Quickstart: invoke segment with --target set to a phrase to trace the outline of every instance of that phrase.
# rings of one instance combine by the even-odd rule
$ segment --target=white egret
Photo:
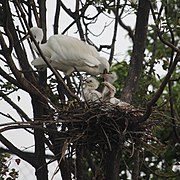
[[[115,81],[117,80],[117,74],[113,71],[114,72],[110,73],[103,74],[104,82],[109,82],[111,84]],[[110,91],[109,87],[105,85],[102,92],[103,97],[102,95],[103,101],[107,101],[105,100],[109,99],[109,95]],[[115,88],[112,84],[112,88],[113,86],[114,88],[110,90],[113,91],[113,89],[115,90],[114,94],[115,96],[116,90]]]
[[[64,35],[54,35],[50,36],[47,42],[43,44],[41,44],[43,37],[43,32],[41,28],[35,27],[33,27],[29,30],[31,30],[33,36],[39,45],[42,52],[47,59],[53,67],[63,72],[67,75],[69,75],[76,70],[80,72],[85,72],[89,74],[94,75],[102,74],[106,71],[109,72],[109,64],[107,60],[103,57],[101,57],[97,51],[93,46],[89,45],[82,41],[76,38]],[[32,65],[38,68],[46,67],[46,64],[43,59],[39,56],[39,57],[35,59],[32,61]],[[32,46],[34,50],[38,53],[34,43],[32,41]]]
[[[104,81],[106,81],[112,84],[113,83],[118,79],[116,72],[112,71],[114,72],[108,73],[103,74]]]
[[[84,85],[85,87],[83,89],[83,96],[86,101],[98,101],[96,102],[100,101],[101,97],[102,99],[102,96],[100,92],[96,90],[99,86],[99,82],[94,78],[93,77],[89,77],[89,78],[85,80],[85,84]]]
[[[106,81],[103,82],[103,84],[107,87],[108,91],[108,93],[106,92],[108,94],[103,95],[105,94],[102,94],[103,100],[108,101],[112,104],[119,105],[117,106],[124,107],[128,107],[132,106],[128,103],[124,102],[119,99],[115,97],[114,97],[116,92],[116,88],[110,83]],[[103,97],[105,96],[106,98]]]
[[[102,92],[102,97],[103,101],[108,101],[113,104],[118,104],[120,100],[114,97],[116,92],[116,88],[110,83],[106,81],[105,81],[102,83],[106,86],[103,88],[107,88],[105,89],[107,90]]]

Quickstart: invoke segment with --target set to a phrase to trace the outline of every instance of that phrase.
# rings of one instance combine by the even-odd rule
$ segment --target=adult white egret
[[[102,74],[106,71],[107,72],[109,72],[109,64],[107,60],[103,57],[101,57],[97,51],[93,46],[89,45],[82,41],[76,38],[64,35],[54,35],[50,36],[47,42],[43,44],[41,44],[43,37],[43,32],[41,28],[35,27],[33,27],[30,29],[33,36],[39,45],[42,52],[47,59],[53,67],[63,72],[67,75],[69,75],[76,70],[80,72],[85,72],[89,74],[94,75]],[[40,56],[32,61],[32,65],[38,68],[46,67],[46,64],[43,59]],[[34,50],[38,53],[34,43],[32,41],[32,46]]]
[[[85,86],[82,91],[83,91],[82,93],[85,100],[88,101],[98,101],[96,102],[100,101],[101,97],[102,99],[102,96],[100,92],[96,90],[99,86],[99,82],[94,78],[92,77],[90,77],[86,79],[85,82],[84,86]]]

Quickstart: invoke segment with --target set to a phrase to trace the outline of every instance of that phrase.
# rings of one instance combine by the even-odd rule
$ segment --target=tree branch
[[[133,43],[134,43],[134,35],[132,30],[130,26],[125,25],[121,18],[124,11],[125,7],[127,4],[127,0],[126,0],[124,6],[122,8],[121,12],[119,16],[119,19],[118,20],[121,27],[125,29],[128,33],[129,37],[131,38]]]
[[[21,86],[21,84],[9,75],[0,67],[0,75],[8,81],[13,84],[19,88],[23,89],[24,90],[23,86]]]
[[[0,68],[0,71],[6,78],[13,81],[16,85],[20,85],[21,88],[26,91],[31,95],[34,95],[35,97],[39,97],[39,98],[42,102],[46,101],[44,102],[49,102],[54,106],[52,102],[50,102],[50,100],[36,87],[30,82],[26,79],[24,77],[22,73],[20,72],[19,71],[15,65],[10,54],[9,53],[6,49],[7,49],[6,45],[2,36],[1,31],[0,33],[0,40],[4,57],[5,57],[10,68],[16,78],[18,82],[19,83],[15,83],[17,82],[10,77],[10,76],[7,78],[7,76]]]
[[[120,0],[117,0],[116,10],[114,10],[115,18],[116,16],[115,21],[114,28],[114,32],[111,45],[111,48],[109,60],[109,63],[111,66],[113,58],[114,54],[114,49],[117,35],[118,25],[119,10],[120,6]]]
[[[36,166],[34,158],[34,155],[28,155],[23,152],[16,147],[9,141],[0,133],[0,140],[11,152],[12,153],[16,154],[18,156],[29,163],[34,167]]]
[[[134,44],[134,35],[133,31],[130,26],[125,25],[120,16],[119,19],[118,18],[120,26],[125,29],[128,33],[128,34]]]
[[[61,1],[57,0],[56,1],[56,10],[54,20],[54,34],[58,34],[59,20],[60,13]]]
[[[162,37],[163,33],[161,32],[157,23],[156,15],[155,14],[154,10],[150,1],[149,0],[150,7],[151,13],[152,11],[152,16],[156,26],[157,30],[157,32],[158,36],[162,43],[163,43],[178,53],[180,53],[180,48],[178,48],[173,44],[168,41],[167,41]]]
[[[86,41],[85,40],[83,29],[80,21],[81,17],[79,13],[79,0],[76,0],[75,14],[74,14],[73,18],[76,19],[76,23],[78,31],[79,31],[80,38],[82,41]]]
[[[24,71],[24,72],[28,72],[23,74],[28,81],[35,83],[36,81],[36,80],[33,73],[31,66],[29,64],[26,53],[25,52],[22,48],[19,40],[15,29],[11,11],[8,1],[5,1],[4,6],[6,14],[6,21],[4,29],[5,29],[6,34],[8,37],[10,41],[10,42],[15,50],[20,66]],[[10,51],[9,53],[6,54],[10,54]],[[6,49],[5,47],[4,49]]]
[[[23,110],[18,106],[8,97],[2,92],[0,90],[0,96],[8,103],[15,109],[20,116],[20,117],[25,119],[27,121],[31,121],[31,120]]]
[[[157,33],[159,37],[159,38],[164,44],[169,46],[173,51],[177,52],[176,56],[173,63],[171,59],[171,61],[170,66],[166,75],[159,88],[156,92],[153,97],[147,104],[146,111],[143,116],[138,122],[141,123],[147,120],[150,116],[152,112],[152,108],[155,104],[163,92],[165,87],[168,83],[170,80],[171,76],[175,69],[177,64],[180,60],[180,49],[175,47],[175,45],[171,43],[164,40],[158,26],[157,21],[155,14],[155,13],[151,4],[149,0],[150,7],[153,17],[154,21],[156,24],[157,30],[158,30]]]
[[[35,20],[36,20],[38,28],[40,25],[39,18],[38,17],[38,13],[36,8],[36,4],[35,4],[34,0],[29,1],[31,2],[32,9],[34,13]]]
[[[171,76],[175,69],[177,64],[180,60],[180,52],[178,55],[178,52],[174,60],[174,61],[171,65],[168,70],[168,72],[161,84],[159,88],[154,95],[151,100],[147,103],[146,110],[146,111],[142,117],[138,122],[139,123],[141,123],[147,120],[150,116],[152,112],[152,108],[155,104],[161,95],[165,87],[169,81]]]

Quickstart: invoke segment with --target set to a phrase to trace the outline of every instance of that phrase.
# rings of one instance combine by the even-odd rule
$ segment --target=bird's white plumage
[[[101,57],[97,51],[93,46],[89,45],[82,41],[76,38],[64,35],[54,35],[50,37],[49,38],[47,42],[48,43],[41,44],[43,37],[42,29],[36,27],[32,27],[31,30],[33,36],[39,44],[40,48],[44,55],[54,68],[58,69],[62,71],[66,74],[68,75],[72,73],[76,69],[81,72],[86,72],[89,74],[93,75],[97,75],[102,73],[106,70],[109,71],[109,64],[107,60],[103,57]],[[44,67],[47,65],[46,64],[42,58],[38,57],[32,61],[32,65],[33,65],[38,68],[39,67]],[[34,44],[32,43],[33,48],[37,51],[37,50]]]
[[[103,74],[104,81],[106,81],[112,84],[113,83],[118,79],[116,72],[112,71],[114,72]]]
[[[118,104],[119,100],[118,99],[114,97],[116,92],[116,88],[109,82],[105,81],[103,83],[105,87],[104,88],[102,93],[102,97],[103,101],[108,101],[112,103],[113,104]]]
[[[114,104],[124,108],[129,107],[130,107],[132,106],[128,103],[124,102],[119,99],[115,97],[114,97],[116,92],[116,88],[109,82],[106,81],[102,83],[106,86],[104,87],[107,87],[108,92],[105,93],[107,94],[103,94],[102,92],[102,98],[104,101],[108,101],[112,104]]]
[[[104,82],[104,84],[105,85],[102,92],[102,97],[103,101],[106,101],[110,99],[110,93],[113,98],[116,92],[116,88],[112,85],[113,82],[117,80],[117,74],[113,71],[114,72],[110,73],[103,74]],[[107,83],[105,83],[105,82],[109,82]]]
[[[100,101],[100,100],[102,96],[100,92],[96,90],[99,86],[99,83],[95,78],[91,77],[87,79],[86,79],[83,90],[83,96],[86,101],[98,101],[96,102]]]

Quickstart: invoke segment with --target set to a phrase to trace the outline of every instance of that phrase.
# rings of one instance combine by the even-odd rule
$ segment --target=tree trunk
[[[147,35],[148,20],[150,8],[149,4],[147,0],[139,0],[139,4],[137,13],[137,17],[135,31],[134,43],[133,50],[128,73],[124,89],[123,88],[121,99],[126,102],[131,103],[133,95],[137,87],[138,82],[142,71],[144,56],[145,47]]]
[[[48,172],[45,155],[45,148],[44,137],[44,133],[43,131],[38,129],[34,129],[34,133],[35,147],[35,158],[37,162],[36,164],[37,164],[35,168],[36,172],[35,172],[37,179],[38,180],[48,180]],[[44,106],[34,97],[33,96],[32,101],[34,117],[34,121],[40,121],[39,126],[42,127],[43,125],[43,121],[42,116],[44,113]]]
[[[105,179],[108,180],[118,180],[119,178],[120,161],[121,159],[121,149],[119,145],[117,146],[118,145],[113,145],[112,148],[112,150],[108,150],[106,155],[105,174],[106,172],[105,177]]]
[[[76,148],[76,172],[77,180],[84,180],[84,179],[88,180],[89,179],[88,176],[86,166],[87,166],[86,163],[88,163],[83,160],[86,159],[85,154],[85,147],[82,145],[77,145]]]
[[[133,161],[132,177],[132,180],[138,180],[139,179],[140,167],[139,151],[139,150],[137,147],[134,152]]]

